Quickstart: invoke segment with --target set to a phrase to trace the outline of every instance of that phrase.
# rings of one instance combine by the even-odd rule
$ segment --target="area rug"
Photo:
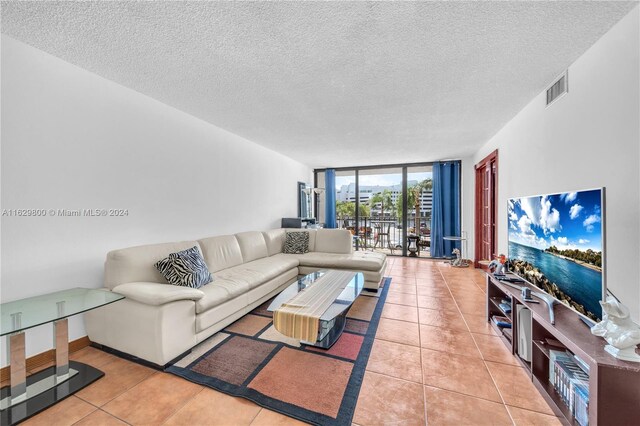
[[[165,370],[191,381],[231,395],[246,398],[261,406],[311,424],[324,425],[351,425],[365,370],[391,280],[385,276],[376,297],[361,295],[354,303],[348,314],[345,329],[338,341],[328,350],[307,346],[280,334],[272,327],[272,314],[266,310],[271,301],[265,303],[199,345],[188,355]]]

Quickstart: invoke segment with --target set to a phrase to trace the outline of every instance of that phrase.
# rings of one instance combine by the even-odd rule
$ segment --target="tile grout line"
[[[454,295],[453,294],[449,285],[447,279],[444,274],[440,271],[441,274],[445,280],[445,284],[451,293],[459,313],[469,332],[476,348],[481,355],[481,358],[484,366],[502,402],[502,404],[513,425],[515,426],[516,424],[512,416],[510,411],[508,410],[506,402],[494,378],[489,369],[486,361],[475,339],[467,322],[462,313]]]
[[[489,334],[474,332],[467,330],[460,330],[451,328],[434,326],[435,325],[424,324],[412,321],[404,319],[382,316],[383,319],[404,322],[410,324],[417,324],[419,328],[423,326],[438,329],[445,329],[458,332],[466,332],[472,335],[472,337],[476,335],[495,338],[499,336]],[[388,342],[405,345],[413,347],[417,347],[408,343],[395,341],[376,336],[376,339]],[[449,352],[444,350],[426,347],[421,346],[421,336],[419,339],[421,349],[425,349],[448,354]],[[520,367],[518,364],[512,364],[499,360],[488,360],[488,361],[509,366]],[[437,309],[415,307],[406,305],[400,305],[389,303],[392,305],[401,306],[409,308],[413,308],[417,311],[420,309],[427,309],[437,311]],[[484,359],[484,358],[477,344],[474,339],[474,343],[478,349],[478,353],[482,356],[478,359]],[[465,320],[465,325],[468,327]]]
[[[83,417],[73,424],[77,424],[90,415],[96,412],[96,411],[100,411],[119,420],[128,425],[129,423],[118,417],[102,409],[102,406],[97,405],[92,402],[86,400],[77,395],[72,395],[80,400],[96,408],[95,410]],[[129,388],[116,396],[112,399],[104,403],[103,406],[107,404],[122,394],[153,375],[152,373],[150,376],[144,378],[139,382],[134,384]],[[118,359],[115,355],[114,357],[100,366],[102,368],[107,365],[112,363]]]
[[[184,403],[178,406],[173,413],[172,413],[163,421],[159,424],[165,424],[172,418],[183,408],[197,396],[205,390],[205,386],[199,385],[203,388],[197,392],[190,398],[184,401]]]
[[[76,396],[86,402],[97,407],[102,410],[110,414],[110,413],[102,408],[119,397],[153,376],[160,372],[152,370],[153,372],[149,375],[134,383],[132,385],[116,395],[112,398],[105,402],[100,406],[98,406],[87,400],[76,394]],[[150,367],[145,367],[148,368]]]
[[[421,384],[423,399],[424,418],[424,422],[425,426],[429,425],[428,424],[428,411],[426,395],[424,379],[424,370],[422,352],[422,339],[420,327],[419,316],[419,309],[416,305],[415,310],[418,316],[418,335],[420,355],[420,366]],[[417,292],[417,283],[418,279],[415,275],[415,287]],[[417,299],[416,304],[417,306]]]
[[[128,422],[121,418],[106,411],[101,409],[98,409],[108,415],[117,419],[121,421],[125,424],[131,426],[131,423]]]
[[[130,391],[137,386],[159,373],[159,371],[155,371],[149,375],[143,378],[142,379],[107,401],[98,408],[108,414],[126,423],[127,424],[131,424],[122,419],[108,411],[104,409],[104,407],[122,395]]]
[[[401,381],[412,384],[414,384],[423,385],[422,380],[419,382],[414,381],[394,376],[376,371],[370,370],[367,369],[366,372],[375,374],[387,377],[393,379]],[[397,342],[393,342],[391,343],[395,343]]]
[[[74,425],[80,422],[90,415],[94,413],[95,411],[100,410],[97,406],[96,409],[90,412],[83,416],[79,419],[76,421],[71,424]],[[91,404],[89,404],[93,406],[94,407],[96,406],[92,404]],[[80,400],[83,401],[84,403],[84,400]],[[73,397],[73,395],[70,396]]]
[[[93,414],[98,411],[102,412],[111,417],[113,417],[126,424],[127,425],[132,425],[123,419],[104,410],[99,407],[98,407],[93,404],[86,402],[89,404],[97,408],[88,414],[72,424],[72,426],[77,424],[81,422],[89,416]]]
[[[459,302],[464,299],[458,300],[451,290],[455,290],[458,294],[464,287],[467,283],[465,278],[460,280],[461,286],[452,287],[452,284],[460,277],[465,277],[462,275],[446,274],[445,268],[438,267],[433,270],[437,269],[437,273],[429,276],[418,278],[415,271],[409,274],[414,275],[414,286],[417,290],[419,279],[427,282],[434,280],[438,280],[437,288],[445,288],[454,300],[455,312],[462,316],[463,322],[467,330],[472,336],[473,341],[476,348],[479,352],[485,368],[489,374],[496,389],[501,398],[502,404],[513,424],[515,424],[509,407],[512,407],[543,415],[554,416],[543,412],[533,410],[517,405],[507,405],[497,385],[496,381],[488,368],[489,361],[485,359],[481,351],[475,338],[476,334],[480,337],[480,335],[487,336],[481,333],[472,333],[464,314],[461,310]],[[403,306],[407,308],[412,308],[418,315],[418,321],[416,322],[393,318],[384,318],[395,321],[401,321],[407,324],[417,324],[418,328],[418,348],[420,355],[420,383],[404,379],[387,374],[373,371],[369,371],[370,373],[407,383],[422,385],[422,393],[424,416],[424,423],[428,425],[428,411],[426,393],[426,387],[428,386],[433,389],[439,389],[443,391],[467,397],[494,403],[495,404],[501,404],[499,402],[447,389],[441,388],[437,386],[427,385],[424,382],[424,363],[422,355],[422,350],[433,350],[422,346],[421,325],[429,327],[440,328],[438,327],[420,323],[419,316],[420,309],[431,309],[427,307],[423,308],[417,306],[389,303],[392,305]],[[204,391],[204,387],[188,399],[165,419],[162,424],[166,423],[176,416],[178,412]],[[158,372],[153,373],[134,384],[118,395],[102,405],[104,407],[118,397],[154,376]],[[81,398],[78,399],[89,404],[97,409],[86,415],[83,419],[99,410],[108,415],[124,422],[122,419],[106,411],[102,408],[92,403]],[[405,345],[409,347],[414,347],[416,346],[384,339],[379,339],[376,335],[375,339],[400,345]],[[253,424],[264,408],[261,408],[249,422]],[[492,366],[494,363],[515,366],[497,361],[491,361]],[[477,286],[477,280],[473,279],[473,287]],[[395,284],[410,286],[412,284],[396,283]],[[438,274],[442,278],[443,282],[439,282]],[[393,291],[393,283],[392,281],[390,291]],[[448,352],[434,350],[444,354]],[[105,365],[114,361],[110,359]],[[83,420],[79,419],[77,423]],[[436,264],[434,260],[432,263]]]
[[[421,338],[420,327],[419,322],[415,323],[407,321],[402,321],[411,324],[416,324],[418,327],[418,346],[420,365],[420,381],[419,385],[421,386],[423,407],[424,419],[424,425],[427,426],[427,405],[425,389],[424,380],[423,363],[422,359],[421,346]],[[410,383],[416,383],[407,380],[383,374],[383,375],[387,377],[391,377]],[[414,277],[414,287],[417,287],[417,279],[418,278]],[[412,307],[418,315],[418,310],[417,305],[416,307]],[[416,346],[410,345],[406,345],[409,346],[414,347]],[[388,341],[384,339],[380,339],[380,340]],[[393,286],[393,279],[391,284]],[[391,292],[391,289],[387,290]],[[399,306],[405,306],[404,304]],[[376,337],[377,339],[377,332]]]
[[[416,295],[417,297],[417,293],[409,293],[402,291],[393,291],[393,293],[401,294]],[[410,284],[404,284],[407,286]],[[401,283],[400,285],[402,285]]]
[[[506,409],[511,419],[512,418],[511,413],[508,408],[512,406],[527,411],[549,416],[548,413],[532,410],[528,408],[515,405],[508,406],[504,401],[502,397],[503,403],[493,400],[487,399],[480,397],[453,390],[447,389],[432,385],[423,384],[424,387],[428,386],[435,389],[439,389],[443,391],[448,392],[467,397],[502,405]],[[479,333],[475,333],[471,332],[463,313],[458,309],[456,296],[452,294],[452,298],[456,301],[456,309],[462,316],[468,330],[464,330],[472,335],[477,334],[483,336],[496,337],[498,336]],[[373,373],[394,379],[410,383],[417,383],[411,381],[383,373],[373,372]],[[474,339],[474,343],[480,355],[480,358],[475,358],[482,360],[488,372],[487,362]],[[519,366],[499,361],[491,361],[492,363],[505,365],[506,366],[517,367]],[[430,350],[445,354],[450,353],[436,349],[423,348],[421,345],[420,350]],[[415,347],[415,346],[379,338],[379,340],[387,342]],[[398,321],[403,321],[407,323],[415,324],[414,322],[393,318],[386,318]],[[500,392],[497,387],[492,375],[490,373],[490,376],[499,395],[501,396]],[[449,292],[452,293],[447,281],[445,277],[444,284]],[[420,307],[409,306],[405,305],[398,305],[409,308],[420,309]],[[439,328],[439,327],[418,323],[419,327],[423,325],[428,327]],[[426,403],[426,392],[425,394],[425,405]],[[421,360],[421,368],[422,366],[422,358]],[[421,343],[421,336],[420,338],[420,345]],[[440,274],[444,277],[444,274]]]
[[[262,411],[266,409],[265,408],[260,406],[257,406],[261,408],[260,409],[256,414],[251,420],[249,424],[249,426],[251,426]]]

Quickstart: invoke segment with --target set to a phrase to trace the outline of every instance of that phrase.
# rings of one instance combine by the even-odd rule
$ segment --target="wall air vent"
[[[547,89],[546,94],[546,105],[548,106],[568,92],[568,69]]]

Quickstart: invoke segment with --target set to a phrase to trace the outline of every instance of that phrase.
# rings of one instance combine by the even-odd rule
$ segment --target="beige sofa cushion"
[[[316,235],[314,249],[309,251],[329,253],[348,254],[352,252],[352,242],[353,240],[352,235],[348,230],[330,229],[318,229]]]
[[[244,263],[250,262],[254,260],[264,258],[268,256],[267,246],[262,232],[254,231],[235,234],[240,247]]]
[[[195,315],[195,332],[198,333],[234,314],[240,311],[244,312],[247,305],[251,302],[247,294],[243,294],[235,298],[230,299],[225,302],[206,310],[199,314]]]
[[[215,274],[215,279],[222,279],[226,281],[242,284],[242,283],[247,284],[249,288],[253,288],[261,284],[265,281],[266,277],[264,273],[257,271],[249,270],[244,267],[244,265],[238,265],[238,266],[220,271]]]
[[[281,228],[278,228],[262,232],[267,246],[268,255],[272,256],[279,253],[282,253],[285,239],[285,229]]]
[[[297,269],[293,269],[288,272],[262,284],[246,293],[196,315],[196,332],[200,332],[210,327],[215,324],[219,324],[228,317],[235,314],[241,309],[246,313],[250,312],[254,307],[262,303],[263,299],[273,296],[285,286],[295,281],[297,277]]]
[[[292,269],[298,268],[298,260],[282,253],[268,258],[257,260],[220,271],[215,274],[216,279],[221,279],[232,282],[246,283],[252,289]]]
[[[250,289],[249,284],[243,281],[229,281],[221,279],[216,279],[212,283],[205,286],[200,289],[204,296],[196,302],[196,313],[199,314],[205,311],[221,304],[227,301],[247,293]]]
[[[247,269],[263,273],[267,280],[273,279],[277,276],[281,275],[291,269],[297,268],[299,264],[299,260],[281,253],[267,258],[261,259],[241,265]]]
[[[241,249],[237,239],[235,235],[227,235],[225,236],[219,236],[202,239],[198,241],[202,250],[204,259],[211,273],[215,272],[242,264],[243,260]]]
[[[195,246],[199,246],[197,241],[185,241],[181,242],[176,242],[148,245],[126,248],[112,251],[107,254],[107,258],[105,264],[105,287],[112,289],[118,285],[131,282],[151,282],[167,284],[166,280],[155,267],[155,263],[173,253],[191,248]]]
[[[363,252],[359,251],[354,253],[346,254],[323,253],[317,252],[295,255],[284,255],[287,256],[295,256],[298,260],[301,266],[317,267],[327,269],[335,268],[359,271],[379,271],[385,263],[385,255],[381,253],[369,252]]]

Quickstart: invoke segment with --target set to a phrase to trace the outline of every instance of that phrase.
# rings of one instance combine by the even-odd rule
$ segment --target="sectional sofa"
[[[233,235],[217,236],[198,240],[149,245],[120,249],[109,252],[105,264],[105,290],[120,293],[127,298],[110,305],[85,313],[85,323],[89,338],[92,342],[124,353],[159,366],[164,366],[196,345],[274,296],[300,276],[322,269],[336,269],[362,271],[365,276],[365,289],[376,291],[386,268],[386,256],[380,253],[352,251],[352,236],[347,230],[286,230],[290,232],[309,232],[309,252],[304,254],[284,254],[285,229],[275,229],[264,232],[245,232]],[[172,253],[194,247],[199,248],[215,280],[199,289],[169,285],[153,264]]]

